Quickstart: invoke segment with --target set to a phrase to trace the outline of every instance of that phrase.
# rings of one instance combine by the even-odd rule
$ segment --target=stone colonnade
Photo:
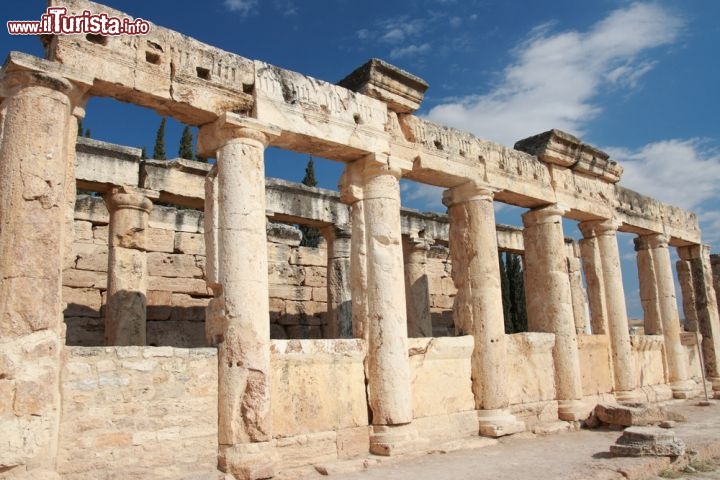
[[[75,117],[82,116],[83,84],[43,72],[5,71],[2,84],[0,166],[0,293],[5,300],[0,306],[0,340],[20,347],[0,355],[0,374],[13,381],[13,419],[4,427],[34,431],[37,449],[29,454],[41,470],[53,471],[57,449],[60,353],[65,342],[60,279],[70,234],[67,208],[74,196],[74,140],[78,132]],[[218,160],[208,180],[206,227],[208,282],[216,296],[208,310],[208,338],[218,346],[219,468],[237,478],[267,478],[273,475],[276,456],[272,442],[270,395],[270,353],[264,165],[264,149],[281,131],[257,120],[228,113],[201,129],[199,151]],[[403,262],[399,181],[404,169],[391,160],[374,155],[349,163],[343,178],[343,200],[351,205],[353,227],[328,231],[330,276],[350,274],[352,295],[344,289],[328,302],[341,318],[336,336],[352,335],[368,341],[366,367],[371,423],[370,450],[386,456],[416,447],[421,440],[414,428],[407,341],[408,332],[427,332],[427,321],[417,310],[408,312],[406,298],[416,297],[412,286],[422,274],[424,244],[419,238],[405,244],[408,262]],[[473,336],[475,347],[471,358],[472,384],[481,435],[500,436],[525,428],[509,412],[505,359],[506,351],[493,201],[496,190],[482,182],[468,181],[446,190],[443,199],[449,210],[453,280],[458,290],[454,310],[457,331]],[[524,214],[527,280],[544,288],[529,288],[528,307],[532,329],[555,334],[554,358],[560,418],[580,419],[581,385],[577,351],[577,331],[561,223],[564,209],[552,204]],[[110,238],[107,342],[114,344],[144,344],[145,234],[154,192],[118,189],[105,194],[111,217]],[[635,400],[636,391],[616,233],[619,224],[612,220],[581,221],[581,254],[588,284],[592,331],[609,335],[615,394],[619,400]],[[679,327],[666,240],[660,235],[645,235],[636,241],[648,329],[665,335],[668,369],[675,394],[684,394],[688,375],[679,352]],[[686,317],[703,335],[703,350],[711,381],[720,389],[720,325],[708,250],[703,245],[680,246],[678,267]],[[28,452],[17,446],[18,458],[3,465],[27,465]]]

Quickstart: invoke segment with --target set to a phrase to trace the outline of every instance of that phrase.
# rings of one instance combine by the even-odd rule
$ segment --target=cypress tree
[[[511,313],[510,290],[506,266],[503,260],[503,255],[500,251],[498,256],[500,273],[502,295],[503,313],[505,332],[507,334],[515,333]],[[507,253],[505,255],[507,259]]]
[[[87,128],[85,131],[85,135],[83,135],[87,138],[91,138],[91,132],[90,128]]]
[[[146,160],[147,158],[147,151],[145,146],[143,146],[141,150],[141,160]]]
[[[78,118],[77,121],[78,127],[78,131],[77,136],[80,137],[83,135],[83,120],[82,118]]]
[[[302,246],[315,248],[319,245],[321,234],[318,228],[302,225],[301,224],[300,229],[302,233],[302,239],[300,245]],[[315,176],[314,161],[312,157],[310,157],[305,170],[305,175],[301,183],[307,186],[314,187],[318,184]]]
[[[194,159],[193,148],[193,139],[192,135],[190,131],[190,127],[186,125],[183,130],[180,141],[178,156],[185,159],[192,160]]]
[[[524,332],[528,331],[526,311],[523,272],[520,255],[514,254],[508,254],[507,261],[508,266],[507,269],[508,280],[510,287],[510,292],[511,314],[513,326],[515,332]]]
[[[161,121],[160,125],[157,131],[155,143],[153,151],[153,159],[166,160],[166,156],[164,144],[165,130],[166,122],[166,118],[163,117]]]

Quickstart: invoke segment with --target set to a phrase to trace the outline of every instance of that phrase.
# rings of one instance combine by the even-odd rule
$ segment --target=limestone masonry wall
[[[151,346],[205,347],[205,309],[212,295],[205,285],[205,246],[203,234],[203,214],[199,211],[156,205],[150,215],[147,248],[147,261],[149,278],[147,296],[147,341]],[[301,231],[289,225],[269,223],[267,231],[271,337],[277,339],[312,339],[327,338],[327,245],[323,239],[317,248],[300,246]],[[72,345],[95,346],[104,344],[104,306],[106,302],[108,255],[108,212],[102,197],[80,195],[76,203],[72,265],[63,272],[63,298],[66,303],[67,344]],[[434,333],[438,336],[454,335],[452,305],[456,290],[450,276],[451,265],[448,248],[438,245],[430,249],[427,266]]]
[[[217,450],[217,349],[183,349],[168,347],[68,347],[65,351],[66,360],[62,370],[61,393],[63,398],[60,425],[60,450],[58,454],[58,471],[67,480],[87,480],[101,478],[143,479],[148,478],[179,478],[184,476],[209,474],[215,471]],[[100,469],[104,476],[97,476]]]

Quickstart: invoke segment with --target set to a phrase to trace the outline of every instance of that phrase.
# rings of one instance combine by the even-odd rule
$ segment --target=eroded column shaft
[[[407,325],[405,301],[403,256],[401,242],[400,195],[398,174],[379,164],[371,163],[364,168],[364,200],[367,258],[367,303],[369,366],[369,399],[374,425],[394,425],[412,422],[412,404],[407,343]]]
[[[218,468],[240,479],[270,478],[274,473],[275,454],[272,444],[272,421],[270,397],[270,330],[265,198],[264,150],[274,130],[255,120],[226,114],[214,123],[201,128],[198,150],[216,153],[216,178],[206,185],[209,193],[218,199],[211,199],[211,229],[214,222],[217,233],[206,237],[215,252],[213,258],[217,284],[209,282],[217,296],[211,309],[215,324],[209,336],[218,343],[218,436],[219,446]]]
[[[30,478],[53,478],[56,461],[60,403],[59,379],[61,354],[65,339],[61,273],[67,246],[73,235],[67,220],[66,209],[70,205],[68,180],[74,178],[74,164],[68,156],[70,146],[73,104],[70,98],[74,87],[63,78],[41,72],[4,71],[1,79],[5,98],[0,105],[0,253],[0,375],[5,388],[0,396],[0,431],[3,437],[0,449],[0,466],[11,475],[27,470]]]
[[[645,334],[650,335],[663,335],[668,373],[668,379],[671,383],[675,397],[684,397],[686,388],[680,384],[688,379],[687,353],[681,342],[681,329],[669,250],[666,236],[661,234],[642,235],[634,240],[638,258],[638,267],[640,286],[640,294],[645,316]]]
[[[351,226],[333,226],[325,229],[323,233],[327,241],[327,294],[328,316],[328,337],[333,338],[353,338],[352,311],[352,298],[350,285],[351,241]]]
[[[502,295],[493,203],[493,191],[465,184],[446,191],[444,201],[448,208],[450,226],[449,246],[452,257],[452,277],[458,291],[455,298],[453,311],[457,333],[472,335],[476,341],[472,357],[472,385],[477,409],[500,409],[508,406],[506,370],[506,348],[503,316]]]
[[[427,272],[427,255],[429,248],[429,242],[421,238],[412,238],[408,236],[403,236],[403,252],[405,267],[405,283],[407,306],[407,325],[409,337],[432,337],[432,324],[430,312],[430,305],[429,286]]]
[[[556,206],[551,206],[529,211],[523,215],[524,230],[523,235],[525,250],[525,270],[526,300],[529,330],[555,334],[555,344],[553,350],[556,389],[559,402],[559,417],[564,420],[579,420],[582,412],[578,401],[582,399],[582,385],[571,290],[567,267],[567,261],[562,224],[562,216],[564,210]]]
[[[603,276],[602,262],[600,254],[599,242],[597,238],[591,236],[581,239],[579,243],[583,270],[585,275],[590,316],[590,325],[592,334],[608,334],[608,329],[607,305],[605,283]]]
[[[714,288],[709,253],[709,245],[693,245],[677,248],[680,259],[677,263],[678,275],[683,297],[683,308],[686,320],[691,330],[699,330],[703,337],[702,348],[707,375],[712,382],[714,390],[720,391],[720,322],[717,305],[717,299]]]
[[[153,204],[147,197],[139,193],[126,192],[121,189],[114,189],[106,195],[105,199],[110,215],[109,233],[108,278],[107,302],[105,310],[105,345],[137,345],[144,346],[146,342],[146,300],[148,276],[147,271],[146,242],[149,214]]]
[[[597,245],[593,249],[595,254],[590,261],[594,263],[593,268],[598,269],[598,259],[602,275],[602,290],[604,290],[604,305],[609,335],[615,394],[621,400],[635,400],[632,391],[636,388],[634,371],[635,366],[632,360],[632,355],[625,298],[617,239],[617,224],[611,220],[582,221],[579,225],[585,240],[594,239]]]
[[[573,241],[569,242],[565,241],[567,268],[570,285],[575,328],[576,334],[583,334],[589,331],[590,328],[588,316],[588,305],[587,294],[582,280],[581,269],[582,269],[578,242]]]

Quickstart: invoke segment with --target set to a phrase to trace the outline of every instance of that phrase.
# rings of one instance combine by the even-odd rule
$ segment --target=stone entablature
[[[157,233],[151,211],[158,198],[206,210],[204,217],[192,209],[182,216],[204,240],[205,261],[178,259],[207,303],[204,332],[208,343],[217,347],[216,433],[217,469],[238,479],[270,478],[283,466],[309,463],[318,439],[333,456],[354,439],[363,451],[386,456],[426,448],[430,440],[477,434],[496,437],[522,431],[533,421],[586,418],[590,403],[610,393],[618,401],[650,401],[693,394],[695,366],[678,326],[667,244],[678,249],[677,265],[687,326],[702,333],[701,347],[709,379],[720,392],[720,325],[708,246],[702,245],[695,215],[648,199],[613,183],[622,171],[598,150],[557,131],[542,136],[545,146],[529,154],[406,114],[419,103],[422,86],[404,73],[375,64],[377,75],[395,75],[389,96],[375,87],[371,96],[210,47],[161,27],[151,26],[151,35],[140,37],[63,36],[46,38],[46,61],[13,51],[0,74],[0,174],[8,188],[0,190],[0,290],[6,300],[0,304],[0,404],[13,406],[0,412],[0,430],[7,433],[8,451],[0,451],[0,466],[16,477],[57,477],[63,409],[69,407],[61,370],[66,366],[63,272],[74,262],[73,227],[93,246],[97,237],[106,246],[109,325],[108,343],[145,343],[145,304],[154,275],[169,268],[146,249],[152,234],[171,240],[173,250],[197,247],[197,238],[178,238],[177,215],[156,215],[170,232]],[[352,420],[348,431],[315,432],[309,424],[288,426],[301,434],[278,441],[277,415],[289,410],[273,402],[275,346],[270,339],[270,276],[268,272],[267,217],[299,219],[298,211],[321,228],[327,239],[327,306],[337,318],[332,335],[356,337],[319,344],[285,344],[285,352],[300,362],[299,378],[319,375],[313,362],[330,370],[321,388],[337,380],[342,357],[352,357],[356,412],[369,414],[366,422]],[[90,96],[109,96],[150,108],[200,128],[198,151],[217,160],[210,169],[178,161],[171,168],[147,161],[145,172],[111,185],[92,151],[81,175],[75,175],[77,123]],[[452,324],[461,339],[408,341],[408,332],[429,334],[427,310],[435,307],[420,288],[439,246],[429,246],[434,218],[401,221],[400,178],[441,186],[449,214],[447,241],[455,269],[442,259],[441,292],[454,292]],[[278,200],[270,210],[264,176],[265,148],[275,146],[348,163],[340,180],[342,206],[321,212],[284,206]],[[544,332],[545,340],[505,335],[494,200],[530,209],[523,216],[529,325]],[[663,339],[639,341],[649,348],[634,349],[629,335],[617,231],[639,234],[638,257],[647,327]],[[449,392],[407,355],[453,365],[456,411],[425,417],[414,415],[417,380],[429,383],[423,388]],[[549,371],[533,404],[513,403],[513,371],[506,354],[513,349]],[[581,221],[580,259],[587,279],[592,342],[582,337],[588,326],[571,288],[578,283],[577,249],[564,246],[563,218]],[[109,228],[73,221],[77,181],[102,193],[109,212]],[[84,10],[122,16],[120,12],[83,0],[50,0],[78,15]],[[309,404],[317,398],[300,383],[289,395]],[[77,275],[75,281],[98,285],[102,275]],[[102,439],[127,445],[127,435]],[[411,104],[398,105],[397,93],[406,88],[404,100]],[[172,296],[177,288],[169,281],[165,289]],[[545,287],[554,304],[541,299]],[[127,151],[116,159],[129,164]],[[317,204],[333,205],[328,196]]]

